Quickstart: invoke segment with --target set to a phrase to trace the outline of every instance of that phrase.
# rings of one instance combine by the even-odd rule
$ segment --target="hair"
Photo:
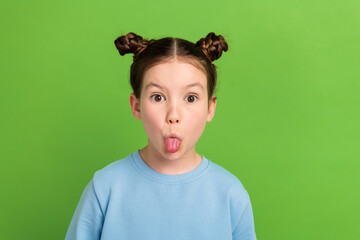
[[[206,37],[199,40],[195,44],[184,39],[179,38],[167,37],[159,39],[153,39],[147,40],[140,36],[130,31],[128,34],[119,36],[114,42],[121,56],[122,56],[128,53],[133,53],[133,62],[130,69],[130,83],[136,98],[140,99],[140,95],[142,86],[142,80],[145,73],[148,69],[157,64],[176,58],[188,62],[204,72],[207,77],[208,99],[210,100],[215,90],[217,79],[217,74],[216,67],[213,62],[221,57],[223,51],[228,51],[228,45],[223,36],[210,32]]]

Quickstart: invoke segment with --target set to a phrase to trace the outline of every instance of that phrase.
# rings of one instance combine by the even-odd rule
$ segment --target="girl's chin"
[[[165,144],[159,147],[154,147],[154,145],[151,146],[153,147],[148,148],[148,151],[154,152],[151,155],[155,156],[159,154],[159,155],[168,160],[176,160],[180,158],[184,157],[185,152],[184,151],[184,147],[185,147],[182,142],[181,144],[176,151],[172,151],[172,149],[168,150]]]
[[[169,152],[165,147],[164,151],[164,155],[170,158],[172,158],[172,159],[177,157],[181,155],[180,149],[174,152]]]
[[[183,152],[181,146],[177,151],[171,152],[173,151],[167,151],[169,150],[165,147],[163,147],[162,150],[162,154],[165,159],[170,160],[176,160],[182,157],[183,156]]]

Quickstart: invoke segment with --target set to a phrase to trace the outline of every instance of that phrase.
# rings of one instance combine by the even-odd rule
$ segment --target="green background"
[[[356,0],[340,1],[311,0],[231,1],[78,1],[2,1],[1,13],[0,102],[1,212],[0,225],[1,239],[63,239],[83,190],[95,171],[143,147],[147,141],[142,125],[131,114],[128,97],[131,91],[128,81],[132,55],[120,56],[113,43],[116,37],[132,31],[146,38],[179,37],[195,42],[210,32],[223,35],[229,44],[229,50],[217,61],[219,82],[217,92],[218,102],[215,117],[208,125],[197,146],[198,152],[227,169],[238,177],[249,192],[253,207],[257,239],[355,239],[359,237],[360,157],[360,82],[360,2]]]

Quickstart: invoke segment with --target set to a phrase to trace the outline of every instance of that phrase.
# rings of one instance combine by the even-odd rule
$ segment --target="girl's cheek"
[[[160,113],[154,109],[153,111],[146,112],[144,115],[144,116],[146,119],[147,124],[151,126],[155,126],[159,125],[160,120],[161,116],[161,113]]]

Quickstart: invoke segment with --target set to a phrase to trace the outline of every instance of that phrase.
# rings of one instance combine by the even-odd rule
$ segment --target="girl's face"
[[[206,123],[211,121],[215,113],[216,100],[214,96],[208,102],[207,83],[207,79],[205,73],[192,65],[183,61],[173,59],[170,61],[160,63],[152,67],[145,72],[142,85],[140,100],[136,99],[135,94],[130,94],[130,102],[133,113],[136,119],[142,119],[143,125],[148,137],[148,149],[156,156],[160,156],[164,159],[172,160],[193,157],[195,153],[195,145],[204,131]]]

